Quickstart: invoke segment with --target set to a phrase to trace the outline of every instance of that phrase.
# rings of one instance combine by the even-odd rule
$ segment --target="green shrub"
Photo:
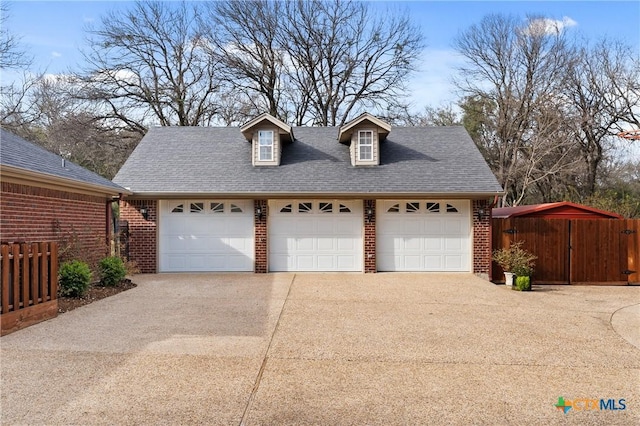
[[[101,279],[100,282],[102,286],[115,286],[126,276],[126,269],[122,259],[116,256],[111,256],[101,260],[99,264],[99,271]]]
[[[530,277],[528,276],[517,276],[515,280],[515,284],[514,289],[520,291],[527,291],[531,290],[531,286]]]
[[[72,260],[63,263],[60,268],[59,275],[59,292],[61,296],[76,297],[80,297],[84,295],[88,289],[91,281],[92,274],[88,265],[84,262],[76,260]]]

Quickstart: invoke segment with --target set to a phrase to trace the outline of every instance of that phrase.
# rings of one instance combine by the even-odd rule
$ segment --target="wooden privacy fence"
[[[613,285],[640,284],[640,219],[555,219],[514,217],[516,218],[492,219],[492,242],[493,250],[509,247],[512,242],[524,240],[523,247],[537,256],[533,282],[540,284],[590,284]],[[503,281],[502,269],[493,261],[492,278],[496,281]]]
[[[1,279],[0,309],[1,336],[44,320],[57,316],[58,308],[57,292],[58,266],[57,243],[53,242],[42,242],[26,244],[0,244],[0,273]]]

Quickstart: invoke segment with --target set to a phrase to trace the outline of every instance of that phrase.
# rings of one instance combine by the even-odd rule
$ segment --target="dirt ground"
[[[77,308],[114,295],[119,293],[136,287],[136,284],[129,279],[125,279],[115,286],[109,287],[100,286],[96,283],[92,284],[86,294],[80,298],[70,297],[58,297],[58,313],[64,313]]]

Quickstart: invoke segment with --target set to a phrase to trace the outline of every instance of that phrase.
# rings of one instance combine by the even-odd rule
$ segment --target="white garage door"
[[[463,200],[427,200],[419,201],[413,200],[391,201],[386,200],[377,203],[377,266],[379,271],[463,271],[467,272],[471,270],[471,231],[470,202]]]
[[[269,271],[362,271],[363,243],[362,236],[363,228],[362,201],[318,200],[288,200],[269,202]]]
[[[164,272],[227,271],[252,271],[254,258],[253,200],[169,200],[160,202],[159,245],[159,271]]]

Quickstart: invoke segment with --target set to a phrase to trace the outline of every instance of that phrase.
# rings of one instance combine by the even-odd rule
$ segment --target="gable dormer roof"
[[[263,113],[240,127],[240,131],[248,141],[252,141],[252,139],[255,128],[261,126],[266,123],[269,123],[275,126],[279,129],[280,138],[289,141],[294,141],[294,135],[291,126],[290,126],[278,119],[267,113]]]
[[[340,143],[349,142],[354,128],[361,124],[368,122],[378,128],[378,133],[381,141],[389,134],[391,129],[390,125],[382,120],[366,112],[356,118],[346,123],[342,126],[340,128],[338,139]]]

